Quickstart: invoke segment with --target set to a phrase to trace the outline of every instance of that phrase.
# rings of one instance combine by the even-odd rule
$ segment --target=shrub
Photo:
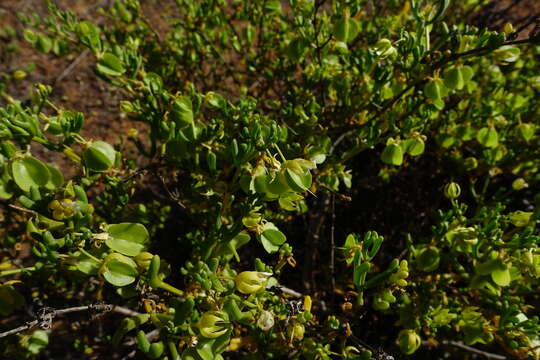
[[[154,29],[137,0],[117,0],[102,16],[107,19],[104,26],[49,4],[50,17],[42,19],[21,15],[25,39],[39,51],[62,56],[89,51],[95,59],[95,74],[121,94],[120,113],[142,124],[120,136],[118,145],[81,136],[86,115],[53,104],[50,85],[36,84],[28,101],[16,100],[5,93],[6,105],[0,109],[0,197],[4,219],[2,247],[27,246],[32,250],[27,267],[12,269],[9,257],[1,264],[0,311],[5,316],[20,310],[27,289],[44,299],[71,298],[84,308],[69,311],[96,310],[100,300],[128,314],[101,342],[118,346],[134,336],[140,352],[152,359],[293,358],[322,359],[389,359],[394,352],[417,358],[434,346],[440,359],[461,350],[492,356],[499,352],[521,359],[539,359],[538,287],[540,272],[539,234],[536,226],[540,211],[534,193],[539,179],[538,92],[539,32],[517,41],[518,32],[509,25],[500,33],[463,24],[462,17],[476,10],[483,1],[385,1],[252,1],[178,0],[165,32]],[[438,188],[430,189],[401,216],[415,221],[416,206],[438,196],[439,209],[428,204],[431,232],[418,228],[408,234],[388,229],[390,241],[377,232],[354,225],[361,213],[337,220],[335,214],[351,200],[362,202],[356,184],[390,184],[404,172],[427,176],[426,163],[444,180]],[[12,337],[4,339],[4,352],[14,357],[32,357],[47,347],[49,331],[31,329],[16,342]],[[77,175],[65,179],[65,171],[32,151],[41,148],[64,155]],[[33,324],[46,329],[59,310],[39,312]],[[315,268],[326,272],[324,285],[309,280]],[[404,193],[421,184],[403,184],[394,191]],[[352,233],[336,237],[335,222]],[[379,173],[373,180],[362,173],[368,166]],[[372,334],[361,318],[379,330]],[[99,350],[79,345],[87,354]],[[304,269],[304,285],[300,280],[299,269]],[[310,255],[295,259],[299,252]]]

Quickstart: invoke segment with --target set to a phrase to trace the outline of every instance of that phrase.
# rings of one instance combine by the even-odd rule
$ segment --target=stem
[[[101,265],[102,261],[98,259],[84,249],[83,248],[79,248],[79,251],[88,257],[92,260]]]
[[[280,149],[278,145],[274,143],[275,144],[273,144],[281,158],[282,158],[283,161],[286,161],[286,159]]]
[[[32,328],[38,325],[42,326],[48,322],[52,322],[55,316],[76,312],[88,311],[95,314],[95,313],[108,312],[110,311],[131,316],[140,314],[133,310],[122,307],[109,304],[96,303],[91,305],[74,307],[62,309],[51,309],[47,312],[46,317],[41,317],[25,323],[26,324],[2,333],[0,333],[0,338],[7,337],[7,336],[17,334]]]
[[[15,269],[0,271],[0,277],[5,276],[16,274],[26,271],[35,271],[36,269],[33,265],[32,267],[28,267],[24,268]]]
[[[164,282],[160,282],[162,283],[158,286],[161,288],[164,290],[165,290],[180,296],[184,296],[185,295],[184,292]]]

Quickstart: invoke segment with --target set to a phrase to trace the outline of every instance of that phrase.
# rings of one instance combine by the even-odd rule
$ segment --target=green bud
[[[376,295],[373,300],[372,307],[376,310],[382,311],[390,308],[390,303],[377,295]]]
[[[257,292],[264,288],[266,284],[267,279],[272,274],[267,273],[252,271],[244,271],[237,275],[234,280],[237,289],[240,293],[245,294],[252,294]]]
[[[143,269],[148,269],[149,266],[154,255],[148,252],[144,251],[144,252],[139,253],[134,259],[138,266]]]
[[[465,158],[463,164],[465,168],[465,169],[469,171],[474,169],[477,168],[478,164],[478,162],[476,158],[474,157],[467,157],[469,158]]]
[[[17,80],[21,80],[25,78],[27,75],[26,71],[18,70],[12,74],[13,78]]]
[[[421,339],[419,335],[413,330],[403,329],[399,334],[397,339],[400,347],[400,349],[403,353],[408,355],[412,354],[420,347],[421,343]]]
[[[217,311],[208,311],[202,315],[198,322],[196,326],[199,330],[202,336],[208,338],[216,338],[220,336],[225,334],[228,330],[228,320],[225,312]]]
[[[296,340],[302,340],[304,336],[305,332],[305,326],[299,322],[295,322],[290,324],[287,330],[287,334],[289,339]]]
[[[390,303],[394,303],[397,300],[395,296],[393,295],[391,290],[389,289],[384,289],[381,293],[380,295],[381,299]]]
[[[381,39],[376,43],[375,48],[376,53],[379,57],[384,58],[394,56],[397,54],[397,50],[392,45],[391,41],[388,39]]]
[[[461,193],[460,185],[454,182],[450,183],[446,184],[444,188],[444,193],[445,197],[451,200],[455,199],[459,197]]]
[[[517,178],[519,179],[514,180],[512,184],[512,188],[517,191],[528,187],[528,185],[526,181],[522,178]]]

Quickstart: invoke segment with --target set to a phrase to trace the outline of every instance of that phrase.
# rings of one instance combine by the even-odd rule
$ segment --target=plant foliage
[[[534,197],[540,177],[539,92],[540,32],[519,41],[510,25],[500,33],[463,24],[463,17],[479,8],[481,1],[362,1],[301,0],[275,1],[176,0],[175,14],[167,15],[167,31],[157,31],[146,17],[138,0],[117,0],[101,15],[107,21],[84,20],[49,3],[50,16],[42,19],[21,14],[25,39],[41,52],[64,56],[88,50],[95,59],[95,74],[122,94],[118,113],[141,123],[113,144],[83,137],[85,115],[56,105],[50,99],[52,86],[37,83],[26,102],[4,95],[5,104],[0,110],[0,210],[5,219],[1,231],[3,248],[25,244],[32,250],[28,268],[13,270],[7,257],[0,266],[0,312],[4,317],[20,310],[28,286],[42,298],[76,296],[82,303],[101,300],[135,309],[141,314],[123,319],[105,341],[117,346],[135,337],[139,352],[150,358],[207,360],[229,358],[377,359],[399,353],[412,358],[448,340],[521,359],[540,359],[540,326],[538,317],[540,262],[540,198]],[[308,257],[298,255],[312,250],[297,227],[304,221],[326,221],[365,180],[362,170],[368,161],[379,170],[375,183],[390,182],[404,171],[423,173],[426,158],[445,179],[446,186],[434,190],[447,198],[440,209],[430,207],[431,233],[419,230],[384,240],[384,232],[353,227],[349,236],[322,236],[330,255],[322,257],[319,266],[330,275],[318,290],[294,280]],[[55,340],[54,334],[39,330],[2,341],[3,351],[13,357],[33,357]],[[77,175],[65,179],[66,170],[38,155],[36,148],[63,155]],[[385,333],[367,338],[363,317],[385,326]],[[285,285],[303,292],[298,300]],[[422,184],[407,184],[400,192]]]

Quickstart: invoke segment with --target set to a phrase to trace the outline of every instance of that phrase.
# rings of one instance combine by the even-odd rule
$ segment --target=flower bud
[[[145,251],[143,252],[139,253],[134,259],[138,266],[143,269],[148,269],[148,268],[153,257],[153,254]]]
[[[474,169],[477,168],[478,164],[478,162],[476,158],[474,157],[467,157],[466,159],[465,157],[463,164],[465,168],[465,169],[469,171]]]
[[[376,54],[382,58],[393,56],[397,54],[397,50],[392,45],[391,41],[388,39],[381,39],[376,43],[375,48]]]
[[[414,330],[410,330],[404,329],[399,333],[398,337],[398,341],[400,349],[403,353],[408,355],[412,354],[420,347],[421,343],[421,338]]]
[[[306,296],[305,297],[303,303],[304,310],[307,311],[311,311],[312,304],[312,300],[310,296],[308,295]]]
[[[503,32],[507,35],[509,35],[515,32],[515,30],[512,24],[510,23],[506,23],[503,28]]]
[[[528,185],[526,181],[522,178],[517,178],[519,179],[514,180],[512,184],[512,188],[517,191],[521,190],[528,187]]]
[[[302,323],[295,322],[290,325],[289,326],[287,332],[288,338],[294,340],[302,340],[304,336],[305,332],[305,327]]]
[[[265,287],[266,281],[271,274],[253,271],[244,271],[237,275],[235,279],[234,279],[236,287],[239,292],[243,294],[252,294],[257,292]]]
[[[209,311],[201,315],[199,321],[196,325],[199,329],[202,336],[208,338],[216,338],[224,334],[228,331],[228,322],[226,318],[226,313],[219,311]]]
[[[27,74],[25,71],[21,70],[17,70],[12,74],[13,78],[17,80],[21,80],[25,78],[26,78]]]
[[[384,289],[380,294],[381,299],[390,303],[392,303],[396,302],[397,299],[396,298],[392,293],[393,292],[389,289]]]
[[[460,185],[454,182],[453,182],[446,184],[444,188],[444,196],[451,200],[455,199],[459,197],[461,193]]]
[[[390,305],[390,304],[388,301],[384,300],[377,295],[374,298],[372,305],[375,310],[379,310],[380,311],[389,309]]]
[[[456,241],[458,245],[475,245],[478,241],[477,234],[475,228],[471,227],[458,227],[450,231],[445,234],[446,239],[452,242]]]

